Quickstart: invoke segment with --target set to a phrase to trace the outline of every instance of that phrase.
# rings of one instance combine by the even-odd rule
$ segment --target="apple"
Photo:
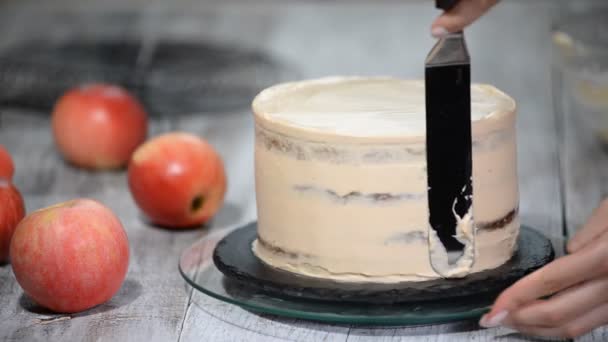
[[[96,201],[88,199],[75,199],[32,212],[21,221],[15,230],[10,247],[10,257],[16,279],[27,295],[40,305],[56,312],[65,313],[76,313],[93,307],[110,300],[120,288],[127,273],[129,258],[129,246],[127,236],[119,220],[112,211]]]
[[[22,220],[25,214],[25,210],[23,198],[17,188],[7,180],[0,178],[0,259],[0,263],[8,261],[10,242],[17,224]]]
[[[10,181],[14,174],[14,164],[10,154],[8,152],[1,144],[0,147],[0,179],[5,179]]]
[[[55,142],[59,150],[67,161],[79,167],[90,169],[116,169],[127,165],[134,150],[145,141],[147,135],[148,119],[145,110],[135,97],[126,90],[116,85],[100,84],[89,84],[67,91],[55,104],[52,115],[52,129]]]
[[[192,134],[180,132],[173,132],[162,135],[150,140],[138,148],[133,155],[128,167],[128,182],[131,194],[137,205],[150,219],[153,223],[170,228],[185,228],[198,226],[209,221],[217,212],[223,204],[227,181],[223,163],[220,156],[209,143]]]

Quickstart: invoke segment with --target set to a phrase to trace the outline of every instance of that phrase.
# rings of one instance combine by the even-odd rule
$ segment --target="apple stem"
[[[195,212],[202,208],[202,207],[204,203],[204,198],[202,195],[198,195],[192,200],[191,205],[191,211],[194,212]]]

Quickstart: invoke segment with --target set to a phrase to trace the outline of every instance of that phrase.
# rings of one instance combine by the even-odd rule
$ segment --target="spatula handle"
[[[451,8],[455,6],[458,1],[459,0],[436,0],[436,8],[446,11],[450,10]]]

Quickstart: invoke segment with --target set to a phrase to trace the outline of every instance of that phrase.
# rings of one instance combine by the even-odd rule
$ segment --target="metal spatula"
[[[440,38],[427,57],[425,66],[426,98],[426,135],[428,198],[431,228],[435,230],[439,239],[448,251],[462,252],[465,245],[455,238],[458,217],[462,217],[471,212],[472,200],[472,175],[470,73],[470,60],[465,41],[463,31]],[[438,0],[436,4],[438,8],[448,10],[457,2],[453,0],[444,1]]]

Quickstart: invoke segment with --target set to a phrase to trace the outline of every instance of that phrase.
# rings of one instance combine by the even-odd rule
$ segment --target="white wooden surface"
[[[191,243],[211,230],[237,225],[255,218],[252,147],[253,136],[251,116],[247,109],[230,113],[194,115],[155,121],[153,133],[177,129],[193,132],[211,141],[225,158],[229,179],[229,188],[226,205],[211,228],[184,232],[172,232],[148,226],[140,217],[127,191],[124,172],[89,173],[64,165],[52,144],[47,118],[25,110],[4,108],[0,113],[0,142],[14,154],[17,170],[16,183],[24,193],[28,211],[77,196],[93,197],[110,206],[120,217],[129,235],[132,257],[127,280],[119,294],[108,303],[92,310],[76,315],[56,315],[38,308],[24,297],[11,272],[10,265],[0,266],[0,340],[15,341],[57,340],[74,341],[361,341],[458,341],[479,340],[521,341],[527,338],[506,329],[480,329],[475,322],[404,328],[337,326],[253,314],[206,296],[185,286],[177,271],[177,260],[181,251]],[[146,37],[168,37],[195,40],[225,41],[267,51],[287,63],[294,78],[308,78],[334,74],[387,75],[415,78],[423,76],[422,59],[433,43],[427,32],[430,21],[436,13],[427,1],[346,2],[262,1],[254,3],[231,1],[214,5],[190,1],[178,1],[179,6],[165,3],[147,6],[127,30],[127,34],[141,34]],[[549,32],[556,4],[548,1],[506,1],[468,31],[467,36],[473,60],[473,80],[494,84],[512,95],[519,103],[518,142],[522,221],[551,237],[558,253],[563,253],[564,227],[571,229],[580,223],[602,194],[598,189],[606,163],[591,167],[571,167],[606,157],[596,148],[582,157],[574,152],[581,148],[579,140],[571,136],[558,145],[557,119],[552,106],[549,68],[550,40]],[[26,3],[3,27],[12,32],[25,32],[28,27],[18,26],[32,12],[59,11],[55,6]],[[92,7],[80,6],[60,11],[103,11],[105,7],[99,3]],[[584,337],[586,341],[603,341],[606,336],[602,330]],[[116,3],[120,11],[132,9],[124,2]],[[560,148],[565,157],[559,158]]]

